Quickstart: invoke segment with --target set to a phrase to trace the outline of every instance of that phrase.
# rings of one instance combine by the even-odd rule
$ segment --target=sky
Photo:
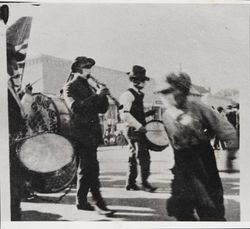
[[[126,72],[131,70],[133,65],[141,65],[146,68],[148,77],[159,78],[170,72],[182,70],[190,75],[194,83],[205,86],[210,86],[213,92],[226,88],[234,88],[238,89],[243,85],[248,83],[249,71],[249,5],[245,4],[130,4],[120,4],[102,3],[97,4],[77,3],[59,3],[53,4],[43,3],[39,6],[32,6],[28,4],[16,4],[10,5],[10,14],[9,25],[22,16],[32,16],[33,20],[28,51],[28,59],[41,54],[46,54],[71,60],[78,56],[86,56],[94,58],[98,66],[110,68]]]

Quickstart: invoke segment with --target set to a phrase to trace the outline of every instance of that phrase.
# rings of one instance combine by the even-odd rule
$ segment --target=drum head
[[[147,140],[152,144],[150,144],[152,148],[150,149],[154,150],[159,151],[158,148],[162,149],[161,150],[165,148],[169,145],[169,141],[168,136],[164,128],[164,126],[162,122],[157,120],[153,120],[153,121],[148,122],[145,127],[147,130],[146,136]],[[156,147],[153,147],[154,146]]]
[[[56,171],[66,165],[72,161],[73,153],[73,148],[70,142],[65,138],[59,135],[46,133],[48,134],[42,134],[31,138],[25,141],[20,148],[18,154],[19,158],[22,163],[28,170],[38,172],[44,173]]]

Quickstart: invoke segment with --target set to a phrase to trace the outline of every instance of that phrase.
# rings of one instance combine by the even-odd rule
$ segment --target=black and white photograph
[[[248,105],[250,88],[249,71],[249,24],[250,6],[247,1],[215,2],[132,2],[79,2],[62,1],[49,3],[45,1],[29,2],[4,2],[0,3],[0,16],[1,130],[1,221],[6,223],[5,228],[15,222],[62,222],[66,221],[83,223],[98,222],[112,222],[111,228],[123,228],[121,223],[132,222],[160,223],[167,228],[168,223],[189,222],[219,222],[225,225],[250,221],[248,214],[250,209],[249,191],[250,185],[248,117],[250,111]],[[150,224],[154,229],[159,227]]]

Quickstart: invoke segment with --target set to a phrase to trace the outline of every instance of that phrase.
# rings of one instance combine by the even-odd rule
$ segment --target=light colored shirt
[[[25,93],[22,98],[21,101],[21,102],[25,115],[28,115],[32,113],[32,104],[34,100],[33,96],[31,94]]]
[[[119,101],[122,106],[123,104],[123,108],[118,112],[120,112],[120,116],[123,121],[126,122],[128,126],[133,127],[137,130],[141,127],[142,127],[142,124],[135,119],[131,114],[130,111],[132,104],[133,103],[135,99],[133,94],[129,91],[127,90],[121,95]],[[131,84],[129,88],[133,89],[134,90],[139,94],[140,94],[140,91]]]
[[[182,112],[176,116],[173,116],[173,111],[168,108],[163,116],[163,121],[170,141],[173,148],[178,150],[181,149],[188,148],[191,146],[197,145],[203,142],[208,141],[215,135],[225,142],[228,149],[238,149],[238,139],[235,130],[231,124],[217,112],[213,110],[208,106],[198,101],[187,100],[185,109],[177,109]]]

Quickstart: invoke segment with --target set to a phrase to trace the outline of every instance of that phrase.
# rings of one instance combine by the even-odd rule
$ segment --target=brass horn
[[[102,87],[106,87],[106,84],[102,83],[93,76],[90,74],[88,74],[87,78],[90,79],[92,79],[93,80],[97,87],[98,88]],[[121,110],[123,107],[115,97],[110,94],[107,96],[114,102],[118,109],[119,110]]]

